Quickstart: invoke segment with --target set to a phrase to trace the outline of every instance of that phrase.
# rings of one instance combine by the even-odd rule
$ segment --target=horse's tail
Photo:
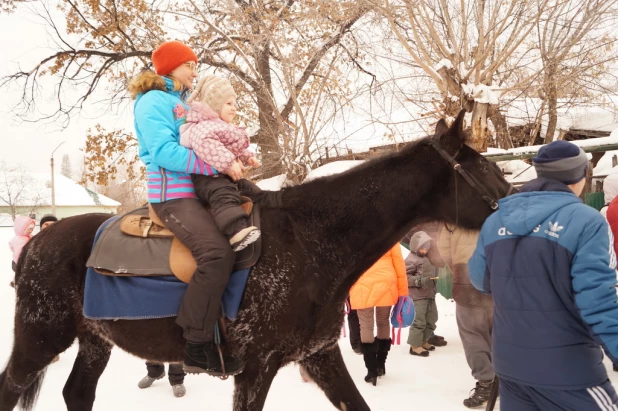
[[[19,402],[19,405],[22,411],[31,411],[36,403],[38,396],[40,392],[47,368],[40,371],[33,381],[21,395]],[[0,385],[1,387],[2,378],[6,372],[0,377]]]

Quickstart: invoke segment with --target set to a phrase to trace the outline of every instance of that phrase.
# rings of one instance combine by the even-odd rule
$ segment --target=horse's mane
[[[420,148],[428,146],[428,139],[432,136],[427,136],[406,144],[401,150],[367,160],[360,164],[342,172],[317,178],[308,182],[293,186],[281,189],[281,196],[283,203],[287,199],[297,198],[299,196],[306,198],[310,198],[316,196],[320,196],[332,189],[340,189],[341,185],[351,181],[355,181],[359,177],[382,170],[391,168],[392,163],[411,156]]]

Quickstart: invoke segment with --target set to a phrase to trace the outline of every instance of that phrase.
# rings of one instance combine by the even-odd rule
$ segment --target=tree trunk
[[[262,178],[268,178],[285,172],[282,162],[283,153],[279,139],[283,130],[279,122],[276,104],[273,100],[274,96],[272,92],[272,83],[270,69],[270,48],[265,44],[262,49],[255,52],[256,56],[256,68],[261,78],[257,80],[259,85],[255,90],[258,111],[259,129],[252,141],[259,146],[262,163],[260,170]]]
[[[488,114],[491,121],[494,126],[496,133],[496,138],[500,143],[500,148],[507,149],[512,148],[513,144],[510,137],[508,127],[505,116],[501,112],[497,106],[491,105],[488,108]]]
[[[440,118],[456,118],[459,112],[462,108],[466,108],[468,111],[472,110],[466,107],[466,100],[461,90],[461,86],[457,80],[457,74],[453,68],[442,67],[438,71],[444,83],[441,93],[442,97],[442,104],[440,107]]]
[[[472,136],[468,144],[470,146],[479,152],[486,152],[487,150],[488,131],[487,122],[487,112],[489,107],[489,103],[481,103],[475,102],[472,114]]]
[[[536,138],[539,131],[542,125],[542,120],[547,102],[547,100],[544,100],[537,115],[534,128],[531,132],[529,142],[529,144],[527,145],[531,146],[535,144]]]
[[[545,84],[546,96],[549,119],[545,140],[545,144],[553,142],[557,124],[557,86],[555,80],[554,81],[556,70],[555,64],[551,63],[546,66]]]

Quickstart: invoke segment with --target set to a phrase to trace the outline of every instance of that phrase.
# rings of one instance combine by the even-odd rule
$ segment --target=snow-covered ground
[[[388,374],[379,380],[376,388],[363,381],[365,371],[362,357],[353,353],[346,338],[342,337],[340,343],[347,367],[365,399],[373,411],[389,411],[403,407],[416,410],[465,410],[461,402],[468,394],[474,383],[466,363],[454,316],[455,304],[440,297],[438,303],[440,315],[437,332],[448,340],[448,346],[438,349],[427,358],[413,357],[408,354],[408,347],[405,343],[407,329],[402,334],[403,345],[392,347],[386,366]],[[152,411],[176,409],[225,411],[232,409],[233,380],[224,381],[204,376],[186,376],[185,383],[188,392],[184,398],[174,398],[166,379],[158,381],[149,389],[142,390],[137,387],[137,382],[144,376],[146,371],[143,361],[115,348],[108,366],[99,382],[94,410],[103,411],[129,411],[147,409]],[[310,411],[335,409],[315,384],[301,382],[297,366],[289,365],[279,371],[270,390],[265,409],[269,411]],[[14,292],[8,285],[12,275],[10,267],[10,254],[6,244],[12,235],[11,228],[0,228],[0,364],[4,369],[13,341]],[[37,406],[36,411],[55,411],[66,409],[61,394],[62,388],[71,370],[77,349],[75,345],[61,355],[60,361],[49,367]],[[609,374],[616,385],[618,380],[606,360]]]

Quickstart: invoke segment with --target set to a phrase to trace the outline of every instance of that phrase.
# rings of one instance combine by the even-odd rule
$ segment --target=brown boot
[[[439,347],[442,347],[447,345],[447,341],[444,338],[444,337],[437,335],[433,335],[433,336],[429,338],[427,342],[432,345]]]
[[[421,346],[411,346],[409,353],[415,356],[428,357],[430,353]]]

